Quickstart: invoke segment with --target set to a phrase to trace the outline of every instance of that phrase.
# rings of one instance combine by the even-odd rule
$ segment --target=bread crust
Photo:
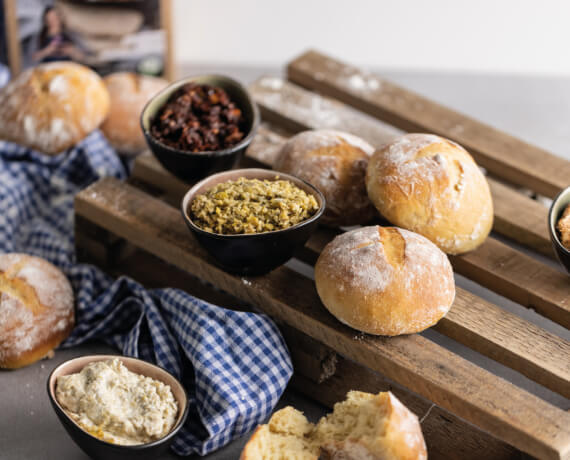
[[[165,79],[140,75],[129,72],[121,72],[107,75],[103,80],[110,95],[110,112],[101,126],[101,130],[114,148],[121,153],[127,155],[136,155],[146,148],[146,142],[140,126],[140,115],[147,102],[157,93],[169,84]]]
[[[339,320],[353,328],[370,334],[392,336],[419,332],[435,324],[449,311],[455,297],[455,287],[452,268],[446,255],[427,239],[416,233],[394,227],[369,226],[347,232],[338,236],[327,245],[320,255],[315,266],[315,281],[318,294],[325,307]]]
[[[0,368],[19,368],[30,364],[46,356],[68,336],[74,326],[74,308],[73,293],[70,283],[62,272],[44,259],[23,254],[10,253],[0,255]]]
[[[109,107],[109,95],[100,77],[92,70],[82,65],[71,62],[56,62],[40,65],[25,71],[0,90],[0,139],[13,142],[49,155],[54,155],[76,144],[99,126],[107,115]]]
[[[367,195],[364,180],[369,157],[374,151],[372,146],[358,137],[338,131],[330,130],[304,131],[294,136],[283,145],[274,165],[275,169],[297,176],[317,187],[326,198],[326,209],[321,219],[322,224],[332,226],[346,226],[368,223],[376,212]]]
[[[381,214],[394,225],[422,234],[448,254],[460,254],[474,249],[484,241],[490,232],[493,221],[493,205],[490,191],[487,181],[468,152],[456,143],[434,135],[426,134],[407,134],[376,151],[369,162],[366,175],[366,186],[369,197]]]

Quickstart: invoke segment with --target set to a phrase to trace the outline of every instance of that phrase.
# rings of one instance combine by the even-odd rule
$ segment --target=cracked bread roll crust
[[[423,236],[403,229],[392,227],[368,226],[339,235],[326,246],[320,255],[315,266],[315,281],[318,294],[325,307],[339,320],[353,328],[370,334],[390,336],[420,332],[435,324],[449,311],[455,296],[455,286],[452,268],[447,256],[436,246]]]
[[[19,368],[30,364],[46,356],[68,336],[74,326],[74,300],[71,285],[63,273],[50,263],[43,259],[23,254],[11,253],[0,255],[0,368]]]
[[[493,219],[493,206],[490,190],[486,179],[469,153],[459,145],[449,140],[431,134],[407,134],[376,151],[369,162],[366,175],[366,186],[369,197],[381,214],[394,225],[419,233],[429,239],[448,254],[460,254],[474,249],[485,241],[492,227]]]
[[[368,223],[376,212],[367,195],[364,180],[369,157],[375,151],[372,146],[358,137],[347,133],[331,130],[314,130],[300,133],[294,136],[283,145],[274,165],[274,169],[297,176],[318,188],[326,198],[326,209],[321,219],[321,223],[331,226],[346,226]]]
[[[54,155],[71,147],[80,141],[99,126],[107,115],[109,107],[109,95],[100,77],[92,70],[82,65],[71,62],[54,62],[40,65],[25,71],[0,90],[0,139],[16,143],[49,155]]]

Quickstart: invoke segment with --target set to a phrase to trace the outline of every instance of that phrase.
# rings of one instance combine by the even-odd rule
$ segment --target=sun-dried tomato
[[[242,112],[223,89],[204,84],[188,83],[179,88],[170,98],[151,123],[151,133],[154,138],[164,144],[177,149],[192,152],[214,151],[228,148],[243,140],[246,122]]]

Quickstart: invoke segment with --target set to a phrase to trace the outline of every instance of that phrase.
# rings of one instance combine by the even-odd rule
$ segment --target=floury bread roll
[[[471,250],[483,243],[492,228],[493,220],[493,204],[487,181],[468,152],[456,143],[434,135],[424,134],[408,134],[399,138],[375,152],[369,162],[366,177],[366,185],[369,197],[381,214],[394,225],[414,231],[428,238],[448,254],[460,254]]]
[[[24,72],[0,91],[0,139],[16,143],[39,151],[46,154],[54,155],[76,144],[99,126],[107,115],[109,108],[109,95],[100,77],[87,67],[71,62],[55,62],[37,66]]]
[[[68,336],[74,326],[74,302],[72,289],[68,280],[62,272],[44,259],[23,254],[8,253],[0,255],[0,368],[19,368],[32,363],[46,356]]]
[[[400,401],[389,392],[383,392],[376,395],[350,390],[345,401],[335,404],[333,413],[321,419],[316,426],[310,423],[303,414],[290,406],[276,412],[267,424],[258,427],[242,451],[240,460],[315,460],[319,459],[356,460],[427,460],[427,452],[419,421]]]
[[[140,115],[145,105],[152,97],[166,86],[168,82],[161,78],[140,75],[128,72],[120,72],[105,76],[104,82],[109,92],[111,104],[109,115],[101,126],[101,130],[115,149],[124,155],[135,155],[143,150],[147,146],[140,124]]]
[[[347,226],[367,223],[377,213],[366,193],[364,178],[369,157],[375,151],[372,146],[358,137],[342,132],[330,130],[304,131],[294,136],[285,143],[277,158],[274,169],[297,176],[317,187],[326,198],[326,209],[321,219],[322,224],[332,226]]]
[[[455,296],[455,287],[452,268],[446,255],[436,246],[423,236],[403,229],[392,227],[368,226],[339,235],[327,245],[320,255],[315,266],[315,281],[318,294],[324,305],[337,319],[355,329],[372,334],[390,336],[420,332],[436,323],[449,311]]]

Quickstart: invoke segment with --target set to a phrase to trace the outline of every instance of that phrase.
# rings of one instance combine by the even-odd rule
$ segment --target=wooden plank
[[[439,321],[433,329],[508,367],[568,398],[570,397],[570,342],[546,331],[538,326],[498,307],[461,288],[456,288],[456,296],[453,306],[446,316]]]
[[[449,256],[454,269],[459,273],[499,294],[535,311],[570,330],[570,283],[567,275],[528,256],[495,239],[490,237],[478,249],[459,256]]]
[[[457,287],[457,294],[454,306],[447,316],[436,327],[439,331],[461,343],[517,371],[565,397],[570,397],[570,342],[547,332],[527,321]],[[480,279],[486,277],[491,278],[484,284],[524,305],[538,305],[537,310],[565,325],[570,317],[570,288],[565,277],[554,270],[546,270],[539,265],[532,271],[535,261],[493,239],[489,239],[481,249],[466,255],[450,258],[458,272]],[[309,264],[314,264],[323,247],[338,234],[338,230],[321,228],[311,236],[303,250],[296,255]],[[146,166],[154,169],[148,176],[136,176],[140,181],[152,180],[160,173],[168,175],[155,161],[144,159]],[[552,289],[552,281],[558,273],[561,283],[561,289]],[[475,272],[480,265],[493,268],[489,273],[483,269],[481,275]],[[522,276],[527,284],[522,287],[515,284]],[[500,265],[505,265],[504,270],[494,269]],[[144,174],[145,170],[139,167],[138,174]],[[505,259],[505,254],[512,254],[510,258]],[[554,297],[562,291],[562,296]],[[168,184],[165,179],[161,183]]]
[[[538,201],[530,198],[518,192],[512,188],[495,180],[488,178],[494,205],[494,213],[493,232],[506,236],[516,242],[551,258],[555,257],[547,226],[548,208]]]
[[[262,77],[252,84],[249,89],[260,109],[264,120],[289,129],[292,134],[307,129],[333,128],[349,132],[363,138],[376,147],[388,142],[403,133],[352,108],[338,102],[303,89],[293,84],[274,77]],[[547,227],[547,208],[537,201],[523,195],[491,178],[487,178],[490,185],[494,204],[494,231],[550,257],[555,257],[550,240]],[[270,157],[256,157],[267,164],[273,164],[273,160],[278,152],[277,142],[278,138],[260,139],[262,144],[273,145],[269,150]],[[253,155],[263,152],[263,148],[254,149]]]
[[[568,185],[570,174],[570,162],[489,126],[434,102],[424,97],[393,84],[381,78],[314,51],[308,51],[292,61],[287,67],[287,75],[290,80],[300,85],[338,99],[381,120],[406,131],[435,133],[454,140],[464,146],[476,159],[479,164],[495,175],[509,182],[526,187],[551,198]]]
[[[506,459],[521,458],[521,452],[481,431],[445,410],[436,406],[374,372],[338,356],[334,351],[293,328],[280,323],[280,327],[289,348],[295,371],[291,386],[312,399],[330,407],[352,389],[371,392],[392,391],[409,408],[421,418],[425,417],[422,427],[431,459],[477,460],[481,458]],[[229,295],[207,285],[196,278],[144,251],[138,250],[116,265],[103,267],[113,276],[126,275],[151,288],[172,287],[180,289],[214,304],[233,309],[248,310],[248,305]],[[94,225],[83,220],[76,226],[76,250],[82,255],[81,262],[98,264],[99,252],[92,254],[90,244],[85,245],[85,241],[97,242],[90,237]]]
[[[371,369],[381,373],[525,452],[542,458],[570,459],[570,415],[478,367],[419,335],[390,338],[375,337],[359,334],[335,320],[321,305],[312,281],[284,267],[278,269],[262,277],[246,279],[228,274],[208,262],[208,257],[187,230],[178,211],[115,179],[107,178],[87,188],[76,196],[76,213],[172,264],[199,277],[240,298],[330,347],[341,354]]]
[[[292,133],[311,128],[331,129],[354,133],[376,146],[382,145],[405,133],[397,129],[338,101],[311,93],[278,77],[262,77],[248,87],[260,108],[263,120],[275,124]]]

